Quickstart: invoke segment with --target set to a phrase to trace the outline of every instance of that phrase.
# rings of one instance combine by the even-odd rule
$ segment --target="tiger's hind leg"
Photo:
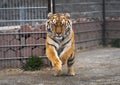
[[[68,75],[74,76],[75,74],[74,68],[73,65],[75,61],[75,56],[73,55],[71,55],[67,62],[68,70]]]

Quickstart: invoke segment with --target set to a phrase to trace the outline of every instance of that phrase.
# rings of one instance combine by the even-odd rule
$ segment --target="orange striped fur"
[[[46,30],[47,34],[46,43],[46,55],[51,62],[53,67],[55,71],[55,75],[60,75],[60,74],[62,70],[62,65],[66,64],[67,62],[68,70],[68,74],[71,75],[75,75],[75,72],[73,66],[75,58],[74,54],[75,46],[74,41],[75,43],[74,38],[74,32],[72,28],[72,23],[70,19],[69,20],[70,15],[68,13],[64,14],[55,14],[49,13],[48,16],[48,20],[46,22]]]

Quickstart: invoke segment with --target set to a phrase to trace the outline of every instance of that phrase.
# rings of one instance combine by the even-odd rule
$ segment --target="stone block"
[[[0,47],[0,58],[4,58],[4,54],[2,50],[1,49]]]
[[[33,30],[30,31],[35,32],[41,32],[41,29],[40,28],[36,28],[32,27],[31,29]]]
[[[43,38],[38,38],[40,39],[36,40],[36,43],[39,44],[45,44],[45,39]]]
[[[7,58],[16,57],[16,52],[14,50],[10,49],[6,51],[5,52],[5,57]]]
[[[0,36],[2,37],[1,40],[2,40],[1,44],[4,45],[9,45],[9,42],[13,40],[14,38],[14,36],[12,35],[2,35],[4,36]]]
[[[31,32],[31,26],[28,24],[26,24],[20,27],[22,28],[18,31],[23,32]]]
[[[42,54],[42,49],[38,47],[37,47],[33,49],[32,50],[32,55],[41,56]]]
[[[32,55],[32,52],[31,47],[25,47],[19,51],[21,51],[21,56],[26,57],[28,57]]]
[[[46,39],[46,33],[42,33],[41,35],[41,39],[42,38]]]
[[[26,38],[30,37],[30,33],[26,33],[27,32],[31,32],[31,26],[28,24],[26,24],[22,26],[21,27],[19,31],[20,32],[24,32],[22,35],[21,33],[21,37],[25,37]]]
[[[41,34],[35,34],[37,33],[31,35],[31,37],[35,39],[37,39],[41,38]]]
[[[36,29],[40,29],[40,25],[41,27],[40,23],[36,22],[37,23],[33,24],[33,27]]]
[[[20,41],[16,39],[14,39],[10,41],[9,44],[10,45],[19,45],[20,43]]]
[[[36,42],[34,38],[30,37],[26,39],[26,44],[36,44]]]
[[[46,30],[45,25],[43,25],[40,27],[41,31],[42,32],[46,32]]]

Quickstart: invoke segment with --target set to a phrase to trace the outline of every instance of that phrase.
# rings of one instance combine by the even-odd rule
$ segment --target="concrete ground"
[[[47,68],[44,69],[39,71],[30,72],[28,71],[26,72],[19,69],[9,69],[1,71],[0,72],[0,85],[120,85],[120,49],[116,48],[103,48],[99,49],[96,49],[82,52],[78,52],[76,55],[76,64],[75,62],[76,75],[74,76],[68,76],[62,75],[64,76],[55,77],[53,76],[53,72],[51,69]],[[63,73],[67,72],[66,71],[66,67],[64,65],[64,68]]]

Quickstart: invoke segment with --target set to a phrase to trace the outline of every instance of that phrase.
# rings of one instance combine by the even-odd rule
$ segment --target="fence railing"
[[[43,22],[46,20],[46,16],[48,12],[48,4],[47,6],[48,1],[46,0],[20,0],[22,1],[17,0],[13,0],[5,1],[7,0],[2,0],[0,4],[0,70],[1,68],[10,67],[20,67],[23,62],[30,56],[32,55],[43,56],[45,55],[45,44],[44,46],[45,38],[45,26]]]

